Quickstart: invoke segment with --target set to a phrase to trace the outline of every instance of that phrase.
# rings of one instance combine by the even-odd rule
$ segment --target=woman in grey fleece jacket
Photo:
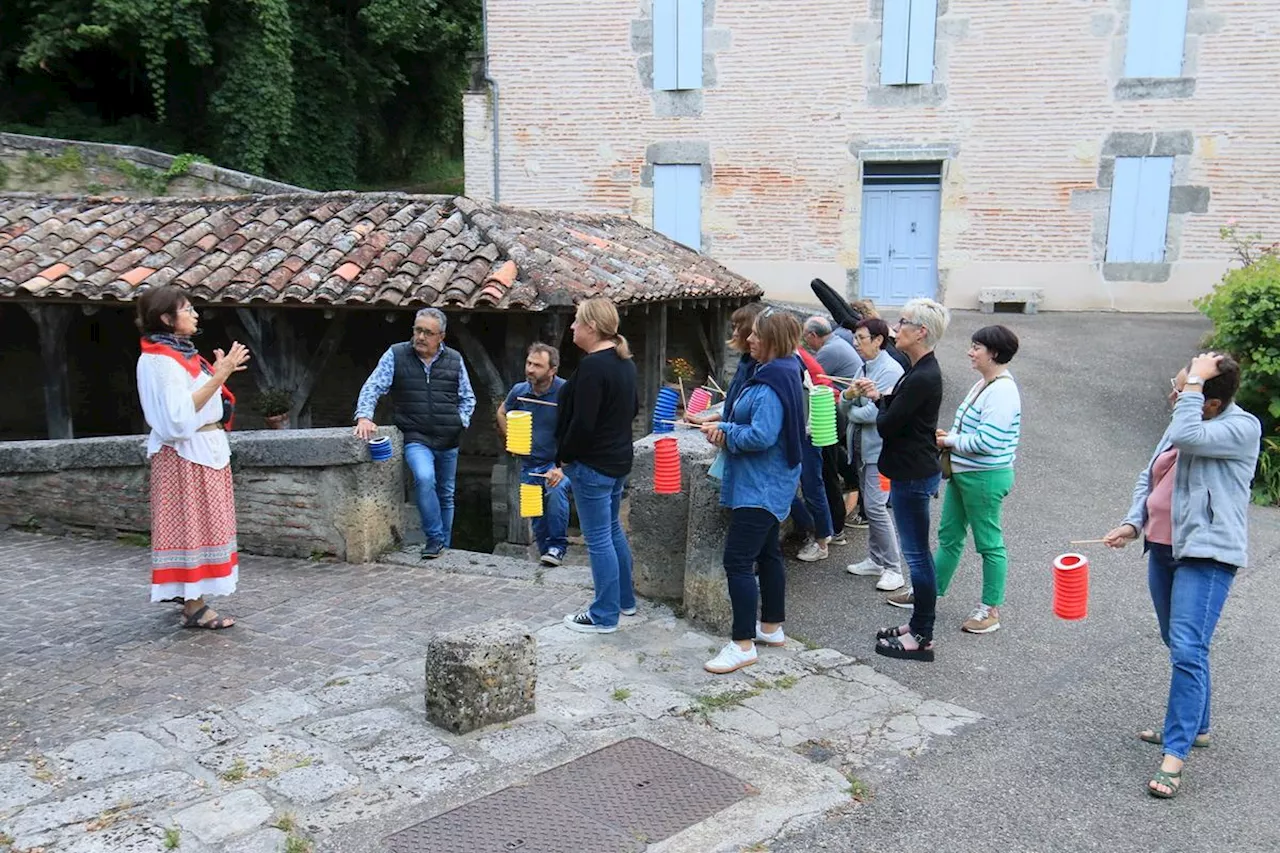
[[[1168,799],[1179,793],[1183,767],[1192,746],[1208,746],[1210,719],[1209,645],[1236,571],[1247,564],[1247,514],[1262,431],[1258,419],[1232,402],[1240,381],[1239,366],[1230,357],[1211,352],[1197,356],[1175,382],[1177,396],[1171,420],[1147,468],[1139,475],[1126,521],[1106,535],[1104,542],[1119,549],[1143,534],[1148,561],[1148,582],[1162,638],[1169,649],[1172,671],[1163,731],[1147,730],[1138,735],[1144,741],[1163,745],[1163,762],[1146,787],[1149,794]]]

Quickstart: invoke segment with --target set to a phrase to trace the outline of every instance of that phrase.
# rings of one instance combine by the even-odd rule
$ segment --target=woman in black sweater
[[[596,599],[586,611],[565,616],[564,621],[568,628],[585,633],[610,633],[616,631],[620,614],[635,615],[636,603],[632,583],[632,555],[619,516],[622,494],[633,463],[632,422],[639,413],[636,368],[626,339],[618,333],[620,321],[616,308],[608,299],[599,297],[580,302],[572,327],[574,343],[586,354],[559,393],[556,431],[557,449],[556,467],[548,471],[548,483],[554,487],[567,475],[590,557]]]
[[[875,651],[884,656],[927,661],[934,660],[933,634],[936,600],[936,573],[930,545],[930,501],[940,488],[941,470],[936,442],[938,414],[942,398],[942,375],[933,351],[949,324],[950,314],[945,307],[931,299],[913,299],[903,307],[897,324],[897,347],[909,358],[911,365],[890,394],[881,395],[873,380],[861,378],[855,384],[862,394],[878,404],[877,429],[883,440],[879,470],[891,481],[890,498],[903,556],[910,569],[913,592],[892,596],[888,602],[903,607],[915,607],[909,624],[879,630]]]

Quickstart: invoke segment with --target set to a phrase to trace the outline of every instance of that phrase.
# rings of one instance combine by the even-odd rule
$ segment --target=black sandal
[[[236,622],[230,617],[226,617],[215,614],[213,618],[206,621],[200,621],[202,617],[211,610],[207,604],[192,613],[184,615],[183,628],[196,628],[212,630],[221,630],[233,626]]]
[[[894,639],[903,635],[902,626],[893,626],[891,627],[882,629],[877,631],[876,636],[876,640],[887,639]]]
[[[933,662],[935,657],[932,641],[917,634],[914,637],[919,647],[915,649],[907,649],[903,644],[900,636],[878,638],[875,648],[875,653],[888,657],[909,660],[917,660],[925,662]]]

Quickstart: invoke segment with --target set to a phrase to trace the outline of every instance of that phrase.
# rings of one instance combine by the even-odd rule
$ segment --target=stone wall
[[[281,556],[306,557],[331,556],[351,562],[371,561],[403,539],[404,484],[403,447],[398,429],[382,428],[396,446],[392,462],[373,463],[365,444],[352,436],[349,428],[232,432],[231,441],[239,542],[244,551]],[[149,532],[149,470],[145,455],[145,437],[136,435],[57,441],[0,442],[0,524],[104,536]]]
[[[0,191],[15,190],[134,197],[170,196],[192,198],[309,192],[305,189],[206,163],[134,146],[84,142],[0,132]]]

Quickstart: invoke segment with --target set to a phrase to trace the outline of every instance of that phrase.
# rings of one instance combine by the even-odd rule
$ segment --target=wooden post
[[[508,312],[503,360],[503,373],[507,381],[507,388],[524,378],[525,357],[529,344],[533,343],[536,318]],[[521,461],[519,457],[505,453],[506,472],[507,542],[528,546],[533,539],[530,521],[520,515],[519,496]]]
[[[648,434],[659,388],[662,386],[665,373],[667,346],[667,305],[661,304],[651,308],[646,317],[644,358],[642,371],[639,378],[641,385],[641,398],[646,421],[644,432]]]
[[[71,320],[75,314],[75,307],[70,305],[40,304],[25,303],[24,306],[37,325],[42,362],[47,429],[48,439],[73,439],[74,435],[67,364],[66,334]]]

